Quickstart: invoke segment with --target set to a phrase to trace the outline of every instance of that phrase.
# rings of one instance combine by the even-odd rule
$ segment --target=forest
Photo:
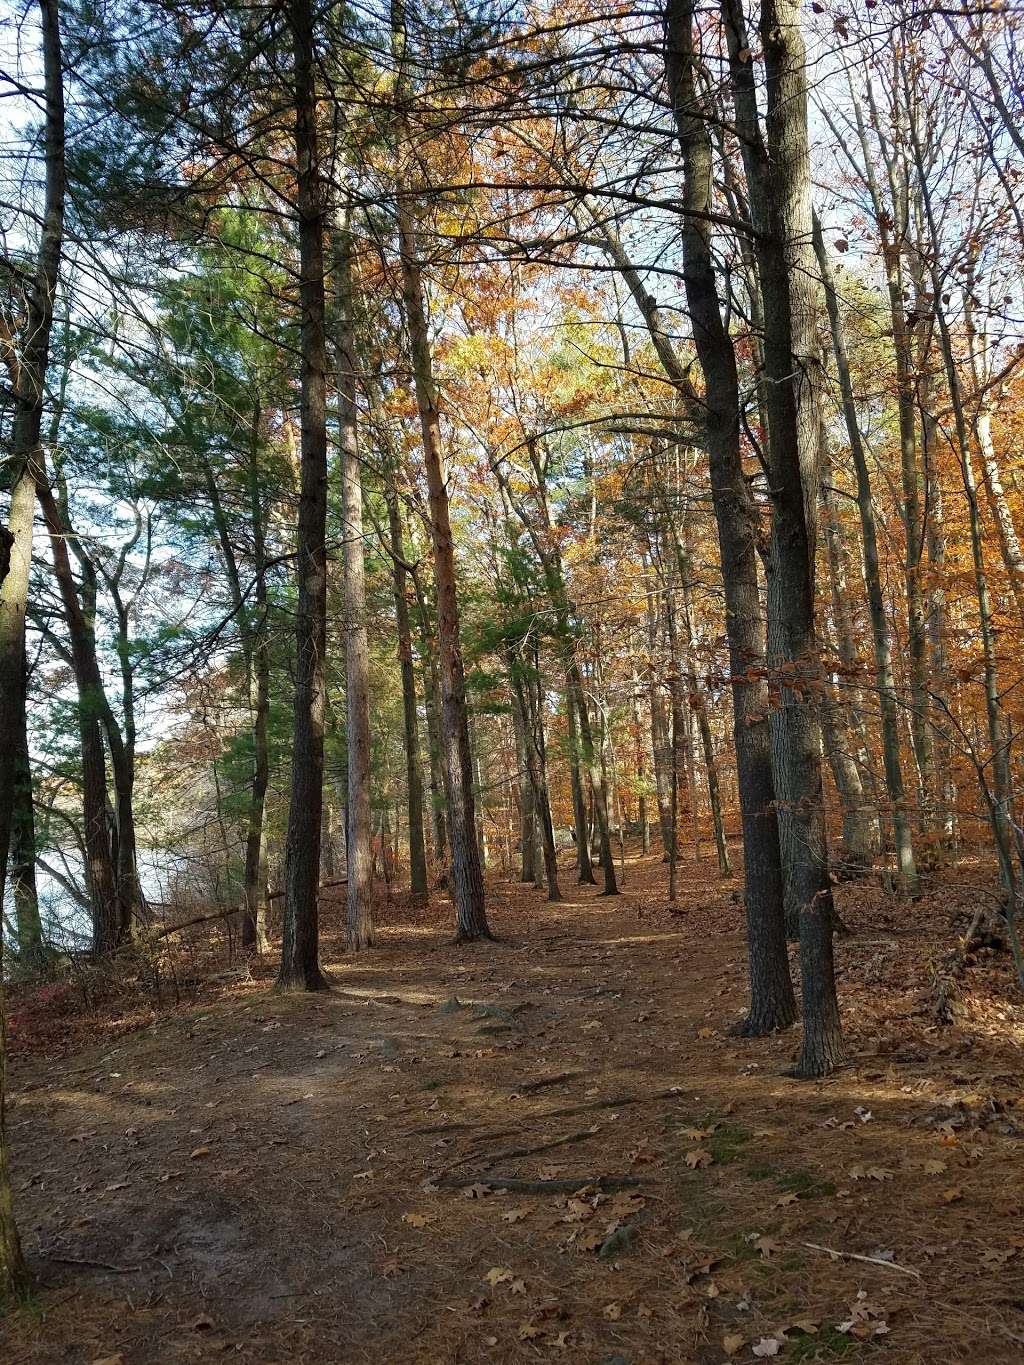
[[[640,0],[5,0],[0,16],[0,1351],[4,1365],[141,1365],[193,1361],[593,1362],[597,1365],[713,1365],[728,1360],[949,1362],[1024,1360],[1024,929],[1024,12],[1005,0]]]

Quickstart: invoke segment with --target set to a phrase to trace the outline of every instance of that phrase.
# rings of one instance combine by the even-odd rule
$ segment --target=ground
[[[271,963],[193,983],[197,1001],[162,1010],[97,1008],[46,1032],[29,1002],[14,999],[11,1132],[19,1220],[38,1285],[30,1302],[0,1321],[3,1365],[175,1365],[186,1362],[604,1362],[608,1365],[735,1361],[1015,1362],[1024,1359],[1024,1103],[1020,1083],[1024,1012],[1002,956],[969,969],[949,1023],[936,1008],[934,972],[955,940],[956,919],[990,891],[991,875],[975,868],[944,878],[926,901],[905,908],[865,884],[842,887],[839,900],[852,936],[839,943],[840,986],[852,1063],[821,1084],[787,1078],[797,1033],[751,1041],[727,1035],[744,1008],[745,972],[737,879],[721,880],[711,862],[685,865],[676,912],[666,904],[664,867],[638,856],[626,868],[626,894],[609,900],[577,888],[560,907],[511,882],[491,881],[488,907],[498,943],[453,947],[450,907],[437,897],[429,913],[392,905],[377,948],[346,957],[329,933],[324,958],[334,989],[313,996],[274,995]]]

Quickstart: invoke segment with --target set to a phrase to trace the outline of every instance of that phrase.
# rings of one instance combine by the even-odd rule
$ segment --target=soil
[[[438,895],[428,912],[393,903],[375,949],[347,957],[329,931],[323,956],[333,990],[310,996],[272,993],[273,963],[212,973],[179,1009],[107,1008],[39,1030],[32,1000],[14,999],[9,1123],[19,1220],[37,1284],[32,1300],[0,1321],[3,1365],[172,1365],[178,1362],[601,1362],[605,1365],[737,1361],[1020,1362],[1024,1357],[1024,1098],[1020,1087],[1024,1010],[1005,954],[982,952],[958,985],[943,990],[942,965],[964,918],[992,887],[987,868],[945,874],[924,901],[904,907],[867,882],[841,887],[840,985],[851,1064],[820,1084],[788,1079],[797,1033],[756,1040],[728,1036],[746,998],[739,884],[703,861],[683,867],[678,906],[667,906],[663,865],[639,856],[626,865],[626,893],[610,900],[573,887],[570,903],[551,907],[531,888],[492,880],[488,910],[498,943],[453,947],[451,907]]]

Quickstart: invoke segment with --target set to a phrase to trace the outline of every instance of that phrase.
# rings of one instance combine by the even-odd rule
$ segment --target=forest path
[[[493,883],[488,903],[499,943],[454,948],[440,920],[386,929],[380,946],[357,958],[324,953],[334,990],[319,996],[278,996],[252,981],[97,1049],[15,1065],[10,1126],[21,1227],[41,1287],[34,1304],[0,1322],[3,1365],[144,1365],[229,1359],[250,1362],[699,1362],[779,1360],[1019,1361],[1024,1351],[1024,1248],[1020,1046],[986,1038],[975,1017],[939,1036],[901,989],[936,946],[922,931],[899,943],[885,902],[859,891],[842,904],[859,933],[842,946],[843,988],[853,1065],[820,1085],[785,1078],[796,1036],[748,1041],[723,1034],[743,1010],[745,970],[735,879],[722,882],[711,864],[685,865],[678,915],[665,906],[664,869],[651,858],[630,865],[625,895],[607,900],[572,887],[571,902],[554,908],[517,884]]]

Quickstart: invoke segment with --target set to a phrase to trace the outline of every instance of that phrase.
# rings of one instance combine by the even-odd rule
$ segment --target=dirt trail
[[[490,914],[501,943],[455,949],[441,920],[387,929],[380,946],[358,958],[326,956],[334,991],[317,997],[278,997],[256,979],[100,1048],[56,1060],[15,1059],[10,1124],[19,1212],[40,1289],[34,1304],[0,1322],[3,1365],[188,1362],[482,1362],[562,1360],[624,1364],[742,1360],[1018,1361],[1024,1357],[1024,1110],[1019,1081],[1024,1014],[987,999],[954,1028],[938,1030],[915,995],[935,936],[898,933],[881,896],[844,892],[843,913],[858,933],[840,949],[852,1065],[822,1085],[785,1079],[795,1036],[747,1042],[723,1034],[742,1011],[745,973],[734,882],[719,882],[710,864],[689,868],[680,915],[666,912],[663,868],[647,860],[629,866],[626,895],[610,901],[574,891],[574,903],[554,908],[510,883],[491,887]]]

